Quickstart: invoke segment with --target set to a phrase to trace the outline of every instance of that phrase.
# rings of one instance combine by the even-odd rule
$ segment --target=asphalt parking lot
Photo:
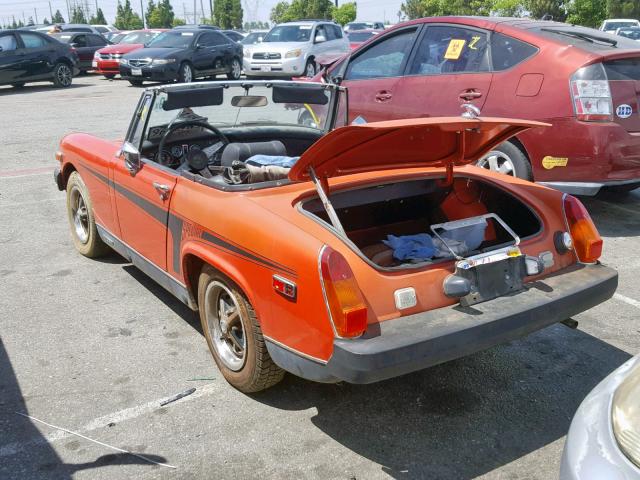
[[[614,299],[577,317],[578,331],[558,324],[524,339],[424,371],[373,385],[317,384],[288,375],[282,383],[262,394],[244,395],[229,386],[215,368],[195,314],[115,254],[95,262],[74,251],[67,226],[64,194],[56,189],[52,175],[56,146],[65,132],[84,131],[107,138],[123,138],[141,89],[99,77],[78,77],[71,89],[57,90],[44,83],[31,85],[20,91],[0,87],[2,161],[0,161],[0,479],[118,479],[130,478],[267,479],[421,479],[555,479],[570,420],[583,397],[604,377],[640,349],[640,189],[628,196],[606,194],[584,200],[605,240],[603,262],[618,269],[621,283]],[[36,419],[144,456],[169,466],[157,465],[46,425]],[[160,401],[195,386],[196,393],[161,408]]]

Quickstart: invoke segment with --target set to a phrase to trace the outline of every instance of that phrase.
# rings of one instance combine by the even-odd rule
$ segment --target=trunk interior
[[[394,268],[418,264],[433,263],[454,257],[450,252],[430,258],[398,258],[397,251],[383,243],[391,235],[398,237],[421,234],[427,234],[434,238],[431,225],[466,219],[490,213],[497,214],[521,239],[536,234],[541,228],[540,220],[525,204],[505,191],[488,183],[468,178],[457,176],[452,185],[445,186],[441,179],[423,179],[383,184],[331,193],[330,200],[344,229],[347,236],[370,261],[382,267]],[[513,243],[513,237],[495,220],[489,218],[482,239],[477,246],[464,252],[464,256],[487,252]],[[319,197],[304,202],[303,209],[330,224],[330,220]]]

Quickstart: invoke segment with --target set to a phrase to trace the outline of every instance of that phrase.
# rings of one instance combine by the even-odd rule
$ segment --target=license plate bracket
[[[269,65],[264,65],[260,67],[260,70],[263,72],[271,72],[271,66]]]
[[[469,306],[523,290],[523,278],[527,275],[526,256],[521,254],[516,256],[511,256],[498,261],[470,266],[467,262],[463,261],[457,263],[455,275],[469,280],[471,284],[471,293],[459,299],[461,306]]]
[[[131,70],[131,74],[134,76],[142,76],[142,70],[139,68],[132,68]]]

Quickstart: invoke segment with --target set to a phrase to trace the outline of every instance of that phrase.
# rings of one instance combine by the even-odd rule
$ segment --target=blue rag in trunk
[[[397,237],[393,235],[388,235],[387,240],[383,240],[384,244],[393,249],[393,256],[398,260],[425,260],[433,258],[436,252],[432,237],[426,234],[420,234]]]

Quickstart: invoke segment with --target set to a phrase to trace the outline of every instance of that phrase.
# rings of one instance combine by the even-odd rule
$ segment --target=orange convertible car
[[[162,86],[144,90],[123,142],[102,140],[86,134],[70,134],[61,141],[56,183],[65,192],[73,242],[81,254],[94,258],[113,248],[199,314],[210,350],[225,378],[242,392],[258,391],[279,382],[285,370],[314,381],[368,383],[415,371],[517,338],[593,307],[614,295],[618,273],[598,262],[603,242],[579,200],[548,188],[469,165],[514,134],[542,124],[512,119],[461,117],[416,119],[344,126],[346,91],[336,85],[270,81],[251,81]],[[300,123],[301,116],[315,119]]]

